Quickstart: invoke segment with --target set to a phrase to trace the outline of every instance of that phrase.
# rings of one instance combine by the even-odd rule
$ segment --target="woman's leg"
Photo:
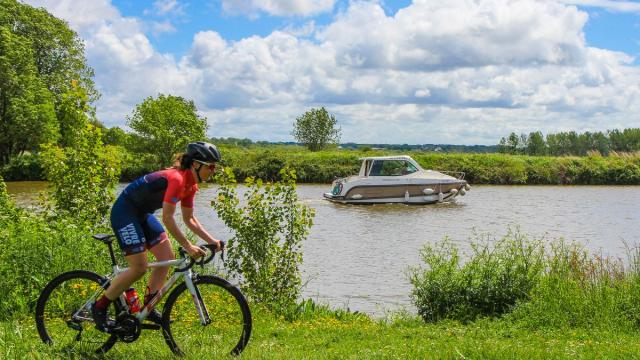
[[[105,292],[105,296],[112,301],[118,298],[118,296],[131,286],[134,282],[142,277],[145,273],[147,269],[147,256],[146,252],[143,252],[126,256],[124,257],[128,264],[128,268],[126,271],[119,274],[112,280],[110,285]]]
[[[155,257],[157,261],[163,261],[172,260],[175,258],[171,244],[165,233],[162,234],[164,240],[149,249]],[[169,271],[169,267],[159,267],[153,269],[149,279],[147,292],[152,294],[157,292],[163,286]]]

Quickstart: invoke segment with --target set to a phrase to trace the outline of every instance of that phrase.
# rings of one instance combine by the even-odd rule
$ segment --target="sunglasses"
[[[196,162],[206,167],[210,170],[212,171],[215,170],[216,165],[214,164],[216,163],[209,163],[197,161]]]

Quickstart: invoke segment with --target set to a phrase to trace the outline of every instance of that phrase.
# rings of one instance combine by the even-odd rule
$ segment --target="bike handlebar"
[[[208,257],[204,257],[199,260],[189,257],[189,263],[186,267],[174,270],[177,272],[183,272],[190,269],[196,264],[203,266],[207,264],[212,261],[215,255],[217,250],[217,246],[213,244],[204,244],[198,246],[205,251],[209,251],[210,255]],[[220,239],[221,250],[220,250],[222,258],[224,258],[224,251],[226,243]],[[179,252],[182,257],[186,257],[186,253],[184,249],[180,246]]]

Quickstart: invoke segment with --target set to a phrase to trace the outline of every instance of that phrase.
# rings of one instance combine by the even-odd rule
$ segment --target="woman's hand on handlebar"
[[[216,246],[216,252],[218,252],[224,249],[224,242],[221,240],[217,240],[217,239],[211,244],[215,244]]]
[[[192,244],[187,245],[189,246],[184,247],[189,256],[195,259],[202,257],[206,255],[206,251],[200,247]]]

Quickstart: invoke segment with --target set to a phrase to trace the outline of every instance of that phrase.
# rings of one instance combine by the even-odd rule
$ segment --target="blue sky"
[[[640,2],[607,0],[469,0],[221,0],[199,1],[175,0],[54,0],[25,0],[68,21],[84,40],[88,62],[95,69],[97,86],[103,97],[96,103],[98,117],[106,126],[124,126],[136,103],[160,93],[179,95],[194,101],[201,114],[209,120],[209,135],[219,137],[247,137],[254,140],[289,141],[292,121],[309,108],[323,106],[335,114],[342,129],[342,141],[365,143],[427,143],[494,144],[510,132],[600,131],[615,128],[640,127]]]
[[[635,57],[635,64],[640,65],[640,13],[623,13],[607,11],[597,8],[585,8],[589,13],[589,20],[584,28],[587,43],[591,46],[624,52]]]

